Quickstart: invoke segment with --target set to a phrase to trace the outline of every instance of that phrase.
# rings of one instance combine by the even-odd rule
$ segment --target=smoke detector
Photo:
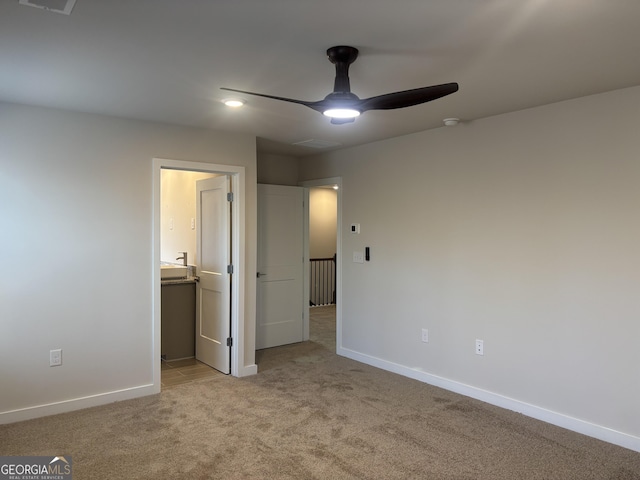
[[[71,12],[77,0],[19,0],[19,4],[38,8],[47,10],[52,12],[70,15]]]
[[[460,120],[457,118],[445,118],[443,121],[444,125],[447,126],[457,126]]]

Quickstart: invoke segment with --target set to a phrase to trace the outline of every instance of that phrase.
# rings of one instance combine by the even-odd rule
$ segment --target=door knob
[[[263,273],[257,272],[257,273],[257,278],[260,278],[261,276],[265,276],[268,275]]]

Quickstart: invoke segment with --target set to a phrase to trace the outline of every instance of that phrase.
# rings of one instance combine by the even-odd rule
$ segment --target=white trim
[[[237,377],[243,377],[255,375],[258,373],[258,368],[257,364],[251,364],[253,365],[248,365],[240,367]]]
[[[342,348],[342,256],[342,193],[343,189],[342,182],[342,177],[331,177],[327,178],[304,181],[299,183],[299,185],[307,188],[331,185],[338,185],[337,196],[337,220],[336,243],[336,254],[337,258],[336,265],[336,351],[339,352]],[[307,201],[306,207],[308,216],[309,205]],[[309,289],[308,283],[305,287],[308,292]],[[306,234],[308,235],[308,224]]]
[[[154,385],[149,384],[136,387],[104,393],[93,395],[47,404],[29,407],[3,412],[0,416],[0,424],[5,424],[28,420],[56,414],[64,413],[81,409],[103,405],[110,403],[137,398],[150,395],[156,393]]]
[[[238,274],[232,276],[231,336],[234,340],[231,349],[231,375],[236,377],[248,375],[252,368],[243,366],[244,356],[244,328],[245,280],[244,276],[245,268],[245,167],[239,166],[154,158],[153,163],[153,243],[152,254],[153,276],[152,280],[153,288],[153,343],[152,356],[154,393],[160,393],[160,372],[161,368],[160,351],[161,336],[160,331],[160,294],[161,290],[160,273],[160,190],[161,168],[226,174],[231,177],[234,200],[232,204],[232,262]]]
[[[309,236],[309,221],[310,213],[309,192],[309,188],[303,186],[303,273],[303,341],[308,341],[310,333],[310,320],[309,316],[310,294],[310,273]]]
[[[635,451],[640,452],[640,437],[634,436],[572,417],[472,386],[388,361],[352,350],[340,347],[337,350],[338,355],[369,365],[407,377],[503,408],[517,412],[529,417]]]

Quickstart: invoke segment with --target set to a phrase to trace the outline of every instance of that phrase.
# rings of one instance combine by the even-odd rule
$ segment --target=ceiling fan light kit
[[[221,89],[225,90],[303,105],[330,117],[332,124],[352,123],[356,117],[369,110],[388,110],[408,107],[428,102],[456,92],[459,88],[457,83],[450,83],[425,87],[402,91],[361,99],[351,92],[348,71],[350,66],[358,57],[358,49],[348,46],[337,46],[327,49],[328,60],[335,65],[336,72],[333,91],[320,101],[306,101],[222,87]]]
[[[324,115],[329,117],[336,118],[346,119],[347,118],[354,118],[360,115],[360,113],[358,110],[347,108],[329,108],[323,112]]]

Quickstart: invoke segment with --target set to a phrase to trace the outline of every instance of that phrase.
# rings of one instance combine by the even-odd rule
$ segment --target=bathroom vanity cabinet
[[[161,289],[161,355],[168,361],[195,356],[195,305],[196,299],[195,280],[188,280],[162,282]]]

